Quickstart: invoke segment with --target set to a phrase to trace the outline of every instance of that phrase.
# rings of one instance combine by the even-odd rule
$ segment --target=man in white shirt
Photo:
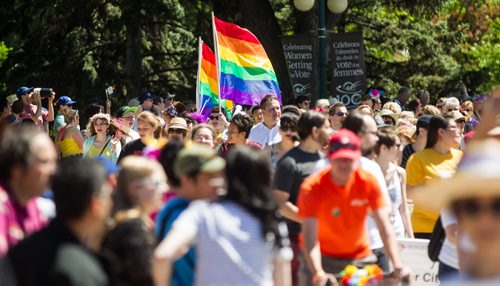
[[[263,121],[252,128],[248,139],[255,142],[259,143],[263,147],[277,143],[282,140],[281,136],[279,132],[279,122],[281,114],[281,107],[277,97],[274,95],[267,95],[260,101],[260,106],[263,112]]]
[[[384,176],[378,164],[369,158],[372,154],[375,146],[378,141],[377,130],[377,126],[375,121],[371,116],[355,112],[348,115],[343,124],[343,128],[349,129],[357,135],[361,140],[361,146],[362,156],[360,159],[360,167],[365,171],[373,175],[377,180],[380,186],[380,189],[386,201],[387,207],[389,207],[390,200]],[[367,226],[369,234],[370,243],[370,247],[375,255],[377,256],[377,264],[386,272],[390,272],[388,258],[384,250],[384,245],[378,229],[374,219],[370,216],[367,221]]]

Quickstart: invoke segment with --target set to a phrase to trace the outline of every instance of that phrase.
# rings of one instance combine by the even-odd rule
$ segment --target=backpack
[[[428,255],[431,261],[436,262],[438,261],[438,258],[443,244],[446,236],[445,231],[442,225],[441,221],[441,217],[440,216],[436,222],[430,237],[428,248]]]

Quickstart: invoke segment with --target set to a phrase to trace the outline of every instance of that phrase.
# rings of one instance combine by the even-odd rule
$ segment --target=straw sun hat
[[[449,179],[429,184],[415,189],[413,195],[415,201],[423,207],[433,211],[437,211],[444,207],[448,206],[454,201],[461,199],[479,197],[500,197],[500,141],[493,139],[487,139],[483,141],[472,142],[468,145],[464,155],[459,165],[455,176]]]

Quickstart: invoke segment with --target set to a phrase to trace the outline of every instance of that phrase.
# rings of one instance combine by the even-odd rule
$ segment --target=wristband
[[[325,276],[327,274],[322,270],[318,271],[312,276],[312,281],[313,283],[318,282],[321,278]]]

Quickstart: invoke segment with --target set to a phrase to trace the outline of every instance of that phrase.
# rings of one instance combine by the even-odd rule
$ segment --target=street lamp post
[[[318,44],[318,66],[319,70],[318,77],[318,92],[319,98],[327,98],[327,68],[328,64],[327,47],[326,18],[326,12],[325,5],[332,13],[341,14],[346,10],[348,2],[347,0],[328,0],[326,4],[324,0],[318,0],[317,5],[318,21],[318,25],[316,33]],[[313,0],[294,0],[294,6],[300,11],[307,11],[313,8],[315,1]],[[311,100],[313,102],[317,101],[316,94],[313,93]]]

